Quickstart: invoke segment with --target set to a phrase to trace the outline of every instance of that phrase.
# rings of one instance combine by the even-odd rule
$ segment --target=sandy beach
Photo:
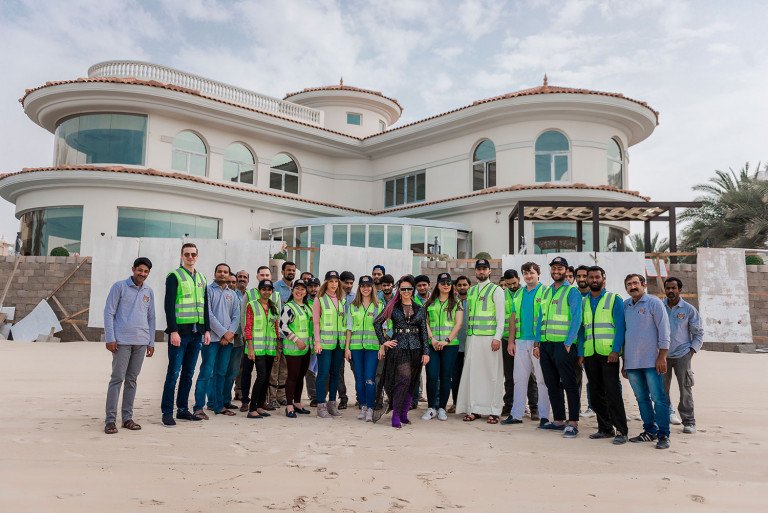
[[[156,512],[261,511],[356,512],[489,511],[754,511],[764,508],[768,494],[768,356],[704,352],[694,358],[697,435],[682,435],[680,426],[673,426],[670,451],[655,450],[652,444],[628,444],[619,447],[586,438],[597,427],[594,418],[581,423],[579,439],[567,440],[554,433],[537,430],[534,421],[515,426],[491,426],[482,421],[464,423],[453,414],[447,422],[418,420],[425,406],[412,413],[413,425],[397,431],[387,425],[388,417],[375,426],[356,420],[356,410],[345,410],[343,418],[323,421],[312,415],[289,420],[279,411],[270,418],[253,422],[239,412],[237,417],[212,416],[210,421],[180,423],[174,428],[164,428],[160,421],[160,397],[167,360],[166,344],[159,344],[154,358],[146,359],[139,380],[134,419],[144,427],[135,433],[123,429],[112,437],[103,433],[104,404],[112,357],[100,343],[41,344],[2,341],[0,345],[0,401],[3,405],[0,423],[0,511],[151,511]],[[630,436],[642,429],[628,382],[624,381],[624,395],[630,419]],[[348,369],[347,384],[354,382]]]

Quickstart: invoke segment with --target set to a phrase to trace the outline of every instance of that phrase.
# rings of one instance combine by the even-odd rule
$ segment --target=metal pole
[[[522,247],[525,235],[525,229],[524,225],[525,221],[525,210],[523,202],[518,202],[518,251]]]
[[[599,221],[599,206],[592,206],[592,224],[593,222],[592,230],[593,238],[592,249],[595,253],[599,251],[599,235],[600,231],[599,230],[600,226]]]
[[[644,223],[644,247],[645,253],[650,253],[652,249],[651,244],[651,227],[650,220],[646,220]]]
[[[577,242],[576,251],[580,253],[583,249],[583,220],[576,220],[576,236]]]

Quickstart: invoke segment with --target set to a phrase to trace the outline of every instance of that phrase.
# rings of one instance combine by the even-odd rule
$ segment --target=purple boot
[[[409,412],[413,396],[412,394],[408,394],[401,410],[400,417],[400,421],[404,424],[409,424],[411,423],[408,417],[408,412]]]
[[[399,415],[397,411],[393,409],[392,412],[392,419],[391,423],[393,428],[399,429],[402,427]]]

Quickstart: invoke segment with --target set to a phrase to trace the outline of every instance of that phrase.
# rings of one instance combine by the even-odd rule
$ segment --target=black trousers
[[[504,379],[504,390],[502,415],[509,415],[513,404],[514,392],[514,356],[509,355],[507,348],[508,339],[504,338],[502,342],[501,350],[502,352]],[[532,372],[528,381],[527,392],[528,404],[532,413],[538,413],[538,389],[535,377]]]
[[[256,376],[251,393],[249,408],[249,412],[253,412],[262,407],[266,399],[268,388],[269,380],[275,356],[269,355],[255,356],[254,366],[256,370]],[[250,371],[247,379],[250,379]]]
[[[464,364],[465,356],[465,352],[460,351],[457,354],[455,361],[453,370],[451,391],[452,395],[453,403],[456,406],[459,387]]]
[[[615,429],[621,434],[626,436],[628,432],[627,420],[621,391],[620,378],[620,362],[608,363],[607,356],[595,354],[584,359],[584,367],[587,375],[592,407],[597,417],[599,432],[610,433]]]
[[[574,422],[579,421],[580,401],[578,378],[581,373],[581,369],[578,364],[577,349],[575,344],[571,345],[570,352],[566,350],[564,343],[558,342],[540,342],[540,360],[543,377],[548,391],[554,421],[566,421],[565,398],[567,396],[568,410],[568,420]]]

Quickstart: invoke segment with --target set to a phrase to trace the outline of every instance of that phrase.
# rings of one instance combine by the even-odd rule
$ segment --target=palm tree
[[[691,251],[700,246],[729,247],[764,248],[768,242],[768,181],[760,177],[767,167],[761,170],[760,163],[753,172],[748,163],[737,173],[730,169],[728,173],[717,169],[708,183],[695,185],[692,189],[705,194],[696,200],[702,202],[702,207],[685,211],[679,218],[690,222],[683,232],[681,247]]]
[[[660,235],[657,231],[652,237],[651,242],[651,247],[650,252],[655,253],[661,253],[669,251],[669,242],[667,238],[660,239]],[[645,252],[644,236],[640,234],[631,234],[628,239],[630,251],[641,252]]]

